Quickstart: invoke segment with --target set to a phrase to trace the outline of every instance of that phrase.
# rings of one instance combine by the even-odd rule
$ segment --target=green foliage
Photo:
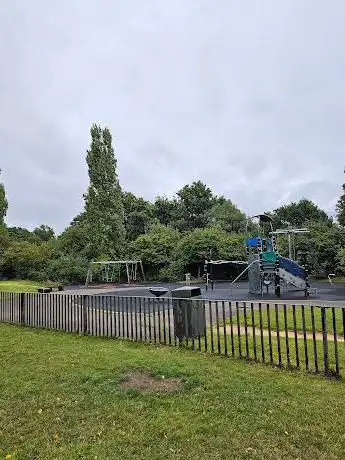
[[[345,226],[345,184],[343,184],[342,187],[342,194],[339,199],[337,203],[336,209],[337,211],[337,217],[338,221],[341,226]]]
[[[127,241],[132,241],[136,239],[139,235],[147,233],[149,229],[152,222],[153,216],[153,208],[152,204],[142,198],[137,198],[134,194],[127,192],[123,192],[123,202],[125,223],[126,237]]]
[[[327,214],[314,203],[310,200],[304,198],[297,202],[293,202],[287,205],[282,206],[274,210],[273,213],[269,213],[273,219],[273,224],[275,228],[282,227],[286,227],[286,222],[290,223],[294,227],[302,227],[306,225],[310,222],[319,221],[327,223],[331,225],[331,221]]]
[[[46,225],[41,225],[36,227],[32,232],[25,228],[17,227],[9,227],[8,232],[9,236],[12,241],[25,241],[34,243],[38,243],[42,242],[49,241],[55,238],[55,234],[53,229]]]
[[[4,220],[6,216],[8,207],[8,202],[6,198],[5,188],[3,183],[0,183],[0,225],[2,225],[4,224]],[[1,173],[1,168],[0,170],[0,175]]]
[[[200,277],[201,271],[201,267],[204,263],[205,259],[210,259],[217,260],[221,259],[234,260],[244,260],[245,256],[244,239],[244,235],[234,234],[229,234],[223,230],[216,228],[206,228],[204,229],[196,229],[186,234],[180,241],[177,247],[175,259],[180,261],[186,271],[190,271],[195,276]]]
[[[25,279],[26,278],[30,279],[38,272],[43,269],[47,260],[51,259],[54,255],[54,247],[48,243],[44,243],[38,244],[25,241],[13,241],[5,250],[3,254],[1,268],[2,273],[6,276]]]
[[[223,199],[218,199],[217,201],[208,212],[208,219],[211,225],[214,226],[219,227],[220,229],[230,233],[233,232],[238,232],[236,233],[244,232],[246,224],[247,219],[245,214],[240,211],[233,203],[231,200]]]
[[[338,262],[338,254],[342,246],[345,247],[345,231],[337,225],[328,225],[324,222],[312,222],[309,226],[311,236],[309,239],[309,252],[314,258],[314,264],[312,268],[315,273],[320,272],[326,274],[328,274],[337,270]]]
[[[112,144],[112,137],[108,128],[103,129],[99,126],[95,124],[91,127],[91,143],[90,150],[87,151],[87,160],[90,183],[85,198],[85,215],[84,215],[90,253],[94,258],[101,254],[107,254],[112,258],[119,258],[124,250],[125,239],[124,216],[124,212],[122,200],[122,194],[116,171],[116,161]]]
[[[33,234],[34,235],[38,238],[39,241],[43,241],[42,242],[51,240],[55,238],[55,234],[54,230],[50,227],[46,225],[40,225],[40,226],[34,229]]]
[[[166,265],[161,268],[160,269],[156,276],[158,281],[165,282],[175,282],[183,280],[186,272],[183,262],[179,260],[176,260],[172,259],[169,264]]]
[[[337,255],[338,267],[337,266],[338,270],[339,271],[343,274],[345,274],[345,247],[341,248],[340,248]]]
[[[188,230],[198,228],[204,228],[208,222],[208,216],[207,214],[215,202],[215,198],[212,193],[211,189],[200,181],[191,183],[191,185],[187,185],[177,192],[178,200],[179,216],[182,222],[181,230]]]
[[[157,197],[154,203],[153,207],[153,211],[154,215],[160,224],[167,226],[171,226],[175,227],[176,225],[178,205],[176,200],[170,200],[166,197]]]
[[[339,262],[339,252],[341,248],[345,246],[345,230],[339,226],[325,221],[311,221],[308,226],[309,234],[302,234],[294,236],[294,241],[297,257],[298,259],[298,253],[306,253],[307,259],[311,272],[318,275],[326,275],[337,270]],[[278,236],[278,246],[280,254],[287,256],[288,250],[287,237],[283,236]]]
[[[25,228],[19,227],[8,227],[8,232],[9,236],[12,241],[23,241],[34,242],[38,242],[38,240],[37,236],[32,233],[32,232]]]
[[[88,241],[87,232],[86,226],[82,223],[74,222],[63,231],[61,235],[58,236],[57,241],[57,248],[63,255],[69,254],[74,255],[81,254],[87,256]]]
[[[156,225],[146,234],[140,236],[131,244],[130,249],[133,255],[143,261],[145,267],[145,271],[147,275],[152,277],[158,273],[159,269],[165,267],[172,259],[173,253],[180,236],[179,232],[175,229],[160,225]]]
[[[71,255],[63,256],[56,259],[49,260],[43,271],[41,273],[40,279],[45,280],[57,281],[61,283],[81,283],[85,282],[86,275],[89,264],[85,258],[79,256]]]
[[[4,225],[0,225],[0,255],[2,254],[5,249],[9,246],[10,242],[10,238],[8,230]]]

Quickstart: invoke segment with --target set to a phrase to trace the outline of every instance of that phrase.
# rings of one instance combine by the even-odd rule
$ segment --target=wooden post
[[[25,293],[20,293],[20,323],[23,325],[25,325]]]
[[[84,335],[87,334],[88,326],[87,310],[88,304],[88,295],[83,295],[82,299],[82,316],[83,324],[82,331]]]

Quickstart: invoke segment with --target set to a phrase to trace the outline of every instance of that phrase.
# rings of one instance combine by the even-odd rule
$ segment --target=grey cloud
[[[82,196],[87,186],[85,154],[89,141],[88,129],[93,121],[107,124],[113,133],[121,184],[126,189],[152,200],[157,194],[173,195],[183,184],[199,178],[213,188],[216,193],[228,196],[247,212],[253,214],[305,196],[315,200],[332,215],[343,178],[342,149],[345,139],[343,109],[345,101],[345,57],[344,36],[345,4],[340,0],[325,3],[320,0],[278,2],[271,0],[240,2],[197,0],[191,2],[176,0],[168,4],[159,0],[98,0],[63,0],[56,2],[13,0],[3,6],[0,21],[0,51],[2,58],[2,70],[0,74],[0,163],[10,203],[8,224],[35,226],[46,222],[60,231],[83,206]]]

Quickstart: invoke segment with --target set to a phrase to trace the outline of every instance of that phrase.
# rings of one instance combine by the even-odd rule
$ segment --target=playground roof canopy
[[[132,264],[139,263],[142,261],[140,260],[117,260],[115,261],[93,261],[89,263],[92,264],[127,264]]]
[[[212,260],[207,262],[210,264],[216,265],[225,264],[246,264],[246,266],[248,262],[244,261],[232,260]]]

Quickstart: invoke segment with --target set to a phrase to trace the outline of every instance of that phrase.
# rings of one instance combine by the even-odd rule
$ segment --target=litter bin
[[[179,338],[180,342],[184,338],[193,338],[204,335],[205,331],[205,313],[202,302],[193,301],[201,297],[201,288],[199,287],[184,286],[170,291],[173,299],[173,306],[174,326],[175,336]]]

